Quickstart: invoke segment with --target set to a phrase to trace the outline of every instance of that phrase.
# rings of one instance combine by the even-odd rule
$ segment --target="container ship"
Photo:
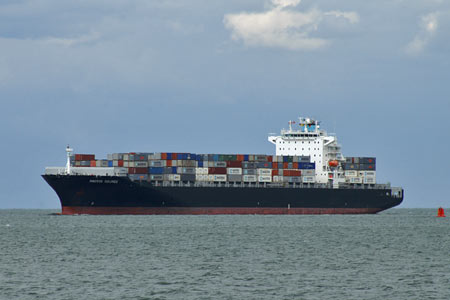
[[[405,194],[401,187],[391,187],[389,183],[383,184],[376,183],[376,157],[344,157],[336,136],[321,129],[320,122],[310,118],[299,118],[299,122],[289,121],[289,129],[282,129],[280,134],[269,134],[268,141],[276,146],[275,155],[251,154],[214,154],[134,152],[108,154],[106,159],[96,159],[95,154],[74,154],[71,148],[67,147],[67,162],[65,167],[47,167],[42,177],[54,189],[60,200],[63,215],[82,214],[373,214],[400,205]]]

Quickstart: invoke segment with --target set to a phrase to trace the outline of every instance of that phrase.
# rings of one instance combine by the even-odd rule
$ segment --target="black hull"
[[[52,175],[43,175],[43,177],[56,192],[61,202],[63,214],[210,214],[346,214],[375,213],[399,205],[403,199],[403,192],[401,197],[391,195],[391,189],[343,189],[321,188],[279,188],[221,187],[156,187],[147,182],[134,182],[125,177],[104,177],[82,176]]]

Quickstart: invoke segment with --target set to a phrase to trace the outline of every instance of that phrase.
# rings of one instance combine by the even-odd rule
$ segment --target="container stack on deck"
[[[376,157],[347,157],[345,162],[342,166],[345,172],[346,182],[356,184],[376,184]]]
[[[116,153],[108,155],[106,160],[96,160],[93,154],[76,154],[72,163],[73,167],[112,168],[116,176],[127,176],[134,181],[179,182],[198,182],[265,183],[315,183],[315,163],[310,163],[310,156],[269,156],[265,155],[217,154],[169,153]]]

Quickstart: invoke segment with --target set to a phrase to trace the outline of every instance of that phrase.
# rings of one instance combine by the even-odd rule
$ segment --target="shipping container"
[[[151,168],[147,168],[148,173],[153,174],[164,174],[164,167],[149,167]],[[130,168],[128,169],[132,169],[134,168]],[[142,169],[144,169],[143,167]]]
[[[257,175],[257,169],[243,169],[243,175]]]
[[[273,176],[273,182],[283,182],[283,177],[281,176]]]
[[[227,174],[230,175],[242,175],[242,168],[227,168]]]
[[[256,182],[257,180],[257,176],[255,175],[243,175],[243,181],[246,182]]]
[[[180,175],[178,174],[165,174],[164,176],[164,180],[169,181],[180,181]]]
[[[123,163],[123,167],[127,167],[128,169],[129,165],[129,161],[124,161]]]
[[[135,161],[134,163],[134,167],[148,167],[148,162],[146,161]]]
[[[183,181],[192,181],[194,182],[196,178],[196,176],[197,175],[189,173],[191,174],[180,174],[180,180]]]
[[[290,176],[288,177],[295,176],[301,176],[302,174],[303,173],[299,170],[283,170],[283,175],[286,176]]]
[[[114,174],[119,176],[121,175],[128,174],[128,168],[120,167],[114,167]]]
[[[305,176],[315,176],[315,170],[313,169],[305,169],[303,170],[302,171],[302,175]]]
[[[360,174],[361,176],[370,177],[375,177],[376,175],[376,171],[361,171]]]
[[[302,179],[303,183],[314,183],[315,181],[315,177],[313,176],[302,176]]]
[[[166,167],[166,160],[151,160],[153,161],[149,161],[149,166],[152,167]]]
[[[345,176],[348,177],[356,177],[358,174],[358,172],[354,170],[349,170],[345,171]]]
[[[261,175],[259,176],[258,177],[258,182],[272,182],[272,176]]]
[[[376,165],[374,164],[359,164],[359,170],[363,170],[374,171],[376,170]]]
[[[360,157],[359,159],[359,163],[362,164],[376,164],[376,158],[374,157]]]
[[[256,164],[256,168],[270,168],[271,170],[272,166],[272,162],[257,162]]]
[[[75,154],[75,161],[88,161],[95,160],[95,155],[93,154]]]
[[[272,169],[272,176],[278,176],[279,172],[279,170],[277,169]]]
[[[129,174],[128,176],[130,180],[135,181],[147,181],[148,179],[148,175],[146,174]]]
[[[91,160],[90,163],[90,167],[96,167],[96,161],[95,160]]]
[[[242,162],[240,161],[227,161],[226,164],[227,167],[230,168],[242,168]]]
[[[231,182],[242,182],[242,175],[228,175],[228,181]]]
[[[208,173],[211,174],[227,174],[227,170],[226,168],[218,167],[212,167],[214,168],[209,168]]]
[[[123,160],[125,161],[129,161],[129,155],[130,154],[126,153],[124,154],[123,155]]]
[[[149,173],[149,169],[147,168],[139,168],[131,167],[129,168],[128,169],[128,173],[131,174],[145,174]],[[158,174],[162,174],[162,172],[161,170],[161,173],[156,173]],[[162,168],[160,169],[162,170]]]
[[[196,167],[197,165],[196,166],[197,162],[194,160],[182,160],[181,162],[181,166],[186,167]]]
[[[196,181],[207,181],[208,175],[201,174],[197,174],[195,175],[196,177]]]
[[[360,177],[351,177],[350,179],[350,183],[353,183],[358,184],[362,183],[362,178]]]
[[[164,175],[160,175],[150,174],[149,176],[150,180],[155,181],[163,181],[164,179]]]
[[[256,163],[252,162],[243,162],[242,164],[242,168],[249,169],[255,169],[256,167]]]
[[[196,172],[196,168],[190,167],[177,167],[177,173],[180,174],[192,174],[190,175],[194,174],[195,176]]]
[[[254,155],[254,160],[258,162],[267,162],[267,156],[265,155]]]
[[[148,154],[144,153],[138,153],[134,155],[134,161],[148,161]]]
[[[303,179],[301,176],[285,176],[285,179],[287,179],[287,182],[292,183],[301,183]]]
[[[257,169],[257,174],[261,176],[261,175],[264,176],[271,176],[272,170],[270,169]]]
[[[113,161],[112,160],[108,160],[108,167],[113,167],[114,165],[113,166]]]
[[[298,164],[298,168],[301,169],[315,169],[315,163],[303,162],[299,162]]]
[[[363,182],[365,184],[375,184],[376,182],[375,177],[364,177]]]
[[[215,161],[214,163],[214,167],[222,167],[226,168],[227,167],[227,163],[223,161]]]
[[[207,175],[209,176],[213,176],[212,178],[214,179],[211,181],[220,182],[226,182],[227,180],[227,175]]]

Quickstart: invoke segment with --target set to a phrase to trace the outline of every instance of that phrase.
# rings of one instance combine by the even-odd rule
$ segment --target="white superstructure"
[[[316,120],[308,118],[299,118],[299,122],[289,121],[289,129],[282,129],[279,136],[273,135],[269,135],[268,140],[276,146],[276,156],[310,156],[311,162],[315,162],[316,182],[325,183],[332,182],[336,184],[340,181],[345,181],[341,172],[335,167],[330,166],[330,161],[335,163],[345,161],[341,151],[341,146],[338,144],[336,136],[327,134],[327,132],[320,129],[320,123]]]

